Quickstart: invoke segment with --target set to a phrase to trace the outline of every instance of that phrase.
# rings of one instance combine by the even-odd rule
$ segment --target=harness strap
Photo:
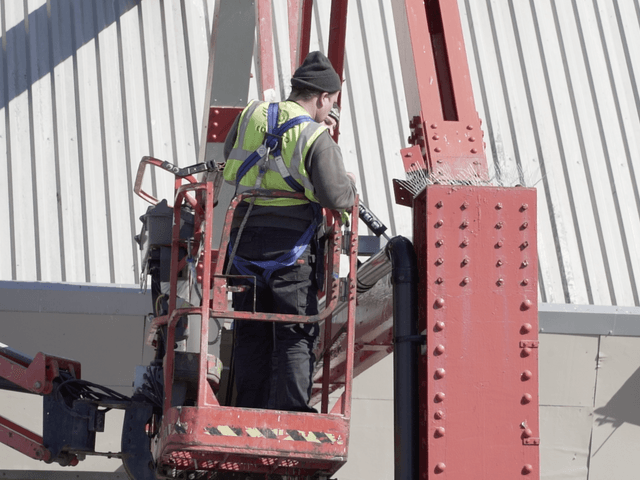
[[[294,179],[285,164],[281,154],[282,142],[282,136],[290,129],[304,122],[310,122],[314,120],[307,115],[298,116],[288,120],[278,127],[277,122],[279,114],[279,103],[271,103],[268,108],[267,115],[267,131],[262,145],[245,160],[236,173],[236,190],[243,176],[255,165],[266,158],[267,163],[269,154],[273,152],[275,162],[279,172],[285,181],[293,190],[301,193],[304,192],[304,187]],[[274,260],[266,261],[253,261],[244,259],[234,254],[231,248],[231,241],[229,245],[229,253],[232,257],[232,263],[242,275],[254,276],[248,267],[253,265],[262,269],[262,275],[258,280],[266,284],[274,272],[282,268],[294,265],[309,245],[315,233],[321,217],[321,209],[317,203],[311,202],[314,213],[314,219],[296,243],[293,249]],[[262,165],[254,188],[259,188],[261,182],[267,166]],[[240,230],[235,244],[238,245]]]
[[[252,276],[255,274],[249,270],[249,266],[252,265],[262,269],[263,271],[259,280],[263,285],[267,284],[272,274],[279,269],[294,265],[309,245],[315,234],[321,218],[321,208],[316,204],[312,204],[315,211],[314,219],[296,243],[292,250],[283,254],[274,260],[260,261],[256,261],[248,260],[238,256],[234,256],[232,261],[237,270],[243,275]],[[229,251],[232,247],[229,243]]]
[[[268,162],[268,156],[270,152],[274,154],[274,160],[280,174],[288,185],[295,191],[300,192],[304,192],[304,187],[292,177],[282,158],[281,151],[282,146],[281,143],[282,136],[290,129],[302,123],[314,121],[309,115],[302,115],[289,119],[280,126],[276,126],[279,114],[279,103],[272,103],[268,105],[267,118],[267,131],[263,143],[257,150],[247,157],[239,168],[236,174],[236,190],[242,179],[255,164],[266,157]]]

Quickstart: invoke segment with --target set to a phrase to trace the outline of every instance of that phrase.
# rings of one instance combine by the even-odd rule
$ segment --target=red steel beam
[[[299,42],[299,50],[298,63],[295,67],[299,66],[299,65],[308,54],[310,49],[311,26],[312,20],[312,14],[313,0],[302,0],[301,20]]]
[[[488,171],[480,120],[475,107],[459,11],[455,1],[435,0],[400,0],[402,4],[394,8],[400,36],[406,44],[401,45],[403,67],[412,131],[410,144],[420,146],[428,168],[432,173],[445,179],[464,180],[474,179],[488,180]]]
[[[258,0],[256,5],[257,13],[259,56],[258,66],[259,92],[263,100],[268,100],[265,97],[265,92],[275,89],[274,62],[272,19],[271,0]]]
[[[416,198],[414,206],[414,239],[420,276],[419,330],[426,333],[426,345],[420,363],[420,474],[422,479],[513,478],[539,479],[538,361],[536,189],[434,185],[428,187]]]
[[[291,75],[300,64],[300,44],[302,20],[302,7],[301,0],[288,0],[289,35],[290,47]]]

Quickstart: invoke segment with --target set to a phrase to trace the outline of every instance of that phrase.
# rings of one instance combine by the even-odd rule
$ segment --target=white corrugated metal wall
[[[132,182],[140,157],[150,154],[185,165],[195,163],[207,67],[211,1],[165,1],[115,0],[111,1],[27,0],[0,2],[2,33],[2,61],[0,65],[0,104],[1,178],[0,242],[7,250],[0,260],[0,278],[7,280],[136,284],[139,267],[138,251],[131,238],[139,228],[138,217],[147,209],[143,201],[132,195]],[[153,177],[155,190],[171,179]]]
[[[2,196],[0,243],[7,246],[7,254],[0,259],[0,279],[61,282],[136,283],[139,260],[133,238],[146,205],[131,193],[132,179],[140,157],[148,154],[186,166],[197,159],[213,0],[172,1],[168,0],[27,0],[1,2],[2,58],[0,65],[0,189]],[[459,0],[477,106],[483,121],[489,166],[498,183],[535,185],[539,190],[540,300],[544,302],[612,305],[640,305],[636,279],[640,274],[640,259],[634,240],[640,231],[639,161],[640,105],[636,73],[640,67],[640,8],[637,0]],[[351,0],[349,10],[344,107],[341,141],[348,169],[358,172],[361,197],[395,233],[410,234],[408,209],[394,205],[390,179],[403,176],[398,150],[406,145],[408,126],[390,0]],[[274,2],[279,97],[287,95],[290,75],[286,2]],[[326,50],[330,1],[315,2],[312,47]],[[170,193],[171,178],[153,172],[151,189],[165,196]],[[258,96],[253,84],[249,97]]]

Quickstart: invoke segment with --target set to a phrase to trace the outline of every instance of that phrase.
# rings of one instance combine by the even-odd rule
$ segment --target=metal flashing
[[[540,333],[583,335],[636,336],[640,336],[640,307],[604,306],[598,305],[553,304],[545,303],[539,303],[539,323]]]

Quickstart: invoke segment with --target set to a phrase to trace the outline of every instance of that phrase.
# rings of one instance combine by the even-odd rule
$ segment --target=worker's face
[[[322,92],[317,98],[317,109],[316,116],[314,120],[319,123],[324,122],[328,115],[334,103],[336,103],[340,92],[336,92],[331,94],[326,92]]]

